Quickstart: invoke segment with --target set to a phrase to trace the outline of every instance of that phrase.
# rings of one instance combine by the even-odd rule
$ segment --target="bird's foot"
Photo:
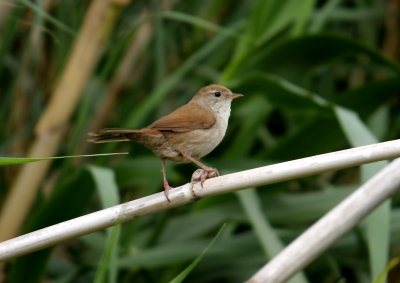
[[[167,183],[169,182],[164,181],[163,184],[164,190],[164,194],[168,202],[172,202],[171,201],[169,198],[169,190],[173,189],[173,187],[172,187]]]
[[[207,169],[197,169],[192,175],[191,182],[192,184],[196,182],[201,182],[201,186],[203,187],[203,185],[206,179],[214,178],[215,177],[220,176],[220,175],[217,169],[213,168],[207,167]]]
[[[198,182],[200,182],[202,187],[205,180],[207,179],[216,177],[220,175],[217,169],[211,168],[207,168],[210,170],[201,169],[197,169],[192,175],[191,181],[190,184],[190,190],[192,191],[194,198],[194,200],[196,200],[200,198],[195,192],[194,189],[194,184]]]

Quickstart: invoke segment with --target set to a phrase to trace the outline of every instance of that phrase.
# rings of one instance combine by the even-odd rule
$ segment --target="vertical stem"
[[[108,26],[105,20],[111,1],[112,0],[97,0],[92,2],[87,13],[81,30],[76,40],[67,64],[63,73],[58,83],[55,88],[50,101],[46,109],[40,119],[36,128],[37,137],[33,143],[28,157],[45,157],[54,155],[63,136],[65,127],[78,102],[83,90],[90,75],[98,60],[99,55],[102,49],[102,44],[109,30]],[[50,162],[41,162],[24,165],[17,177],[4,204],[2,212],[0,215],[0,241],[8,239],[16,235],[29,212],[34,199],[40,185],[47,172]]]

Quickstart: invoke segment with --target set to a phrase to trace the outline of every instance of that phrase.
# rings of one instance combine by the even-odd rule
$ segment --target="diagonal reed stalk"
[[[399,172],[400,164],[400,157],[383,169],[351,195],[334,208],[311,227],[296,239],[279,254],[258,271],[248,282],[250,283],[269,282],[280,283],[285,282],[297,272],[304,267],[325,250],[335,241],[358,223],[373,210],[390,197],[400,188],[400,176]]]
[[[202,197],[232,192],[251,187],[265,185],[320,173],[349,167],[386,159],[391,159],[400,156],[400,140],[395,140],[319,155],[295,160],[234,173],[207,180],[202,188],[199,184],[186,184],[171,191],[169,197],[172,202],[168,202],[163,193],[159,193],[118,205],[32,232],[4,242],[0,243],[0,262],[22,255],[53,245],[68,239],[76,237],[127,221],[134,218],[179,206],[195,201]],[[368,206],[364,214],[371,212],[375,206]],[[365,204],[359,202],[357,206],[363,206],[369,203],[368,197]],[[379,197],[380,202],[384,201],[385,197]],[[379,193],[378,183],[375,192]],[[338,225],[344,225],[339,220]],[[349,215],[354,212],[348,211]],[[338,229],[338,233],[343,231]]]

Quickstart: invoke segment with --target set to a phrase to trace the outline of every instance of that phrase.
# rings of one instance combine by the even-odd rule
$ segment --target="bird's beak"
[[[240,94],[232,93],[231,98],[234,99],[238,98],[243,96],[243,94]]]

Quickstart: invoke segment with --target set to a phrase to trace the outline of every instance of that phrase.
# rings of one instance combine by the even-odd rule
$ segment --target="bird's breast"
[[[217,147],[225,135],[227,128],[230,111],[230,107],[228,110],[217,112],[215,117],[216,121],[214,125],[207,129],[198,129],[186,132],[165,132],[166,141],[158,147],[151,149],[159,156],[180,163],[185,163],[190,162],[179,153],[187,154],[196,159],[198,159],[208,154]]]
[[[218,146],[224,137],[227,129],[229,116],[230,111],[223,113],[217,113],[216,119],[216,123],[211,127],[207,129],[200,129],[180,134],[182,142],[178,150],[186,153],[194,158],[198,159],[208,154]]]

